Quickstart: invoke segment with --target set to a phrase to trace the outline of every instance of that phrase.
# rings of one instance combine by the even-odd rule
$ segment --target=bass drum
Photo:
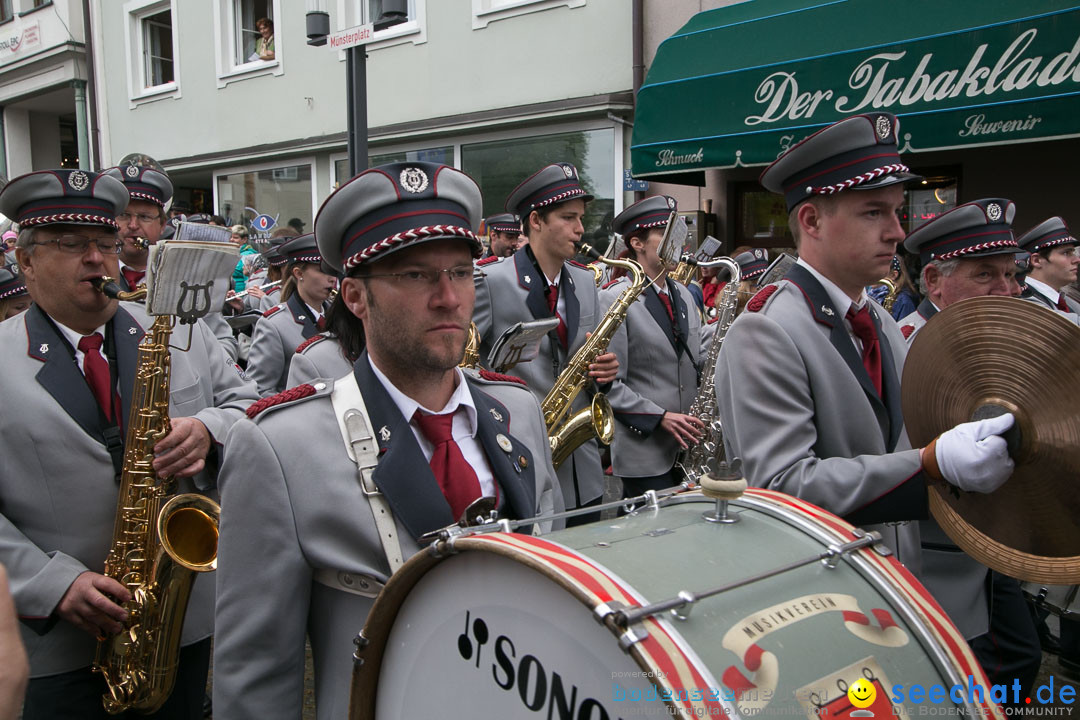
[[[744,717],[765,713],[824,718],[919,714],[907,691],[914,685],[943,687],[946,694],[934,713],[1004,717],[988,696],[989,684],[961,635],[928,593],[900,563],[872,548],[860,548],[829,564],[816,557],[859,536],[851,525],[812,505],[779,493],[754,488],[728,506],[737,524],[706,522],[715,504],[696,492],[683,493],[630,516],[535,537],[499,532],[461,537],[416,555],[391,579],[375,603],[358,642],[350,711],[352,718],[452,717],[478,719],[530,717],[591,720],[637,717]],[[683,620],[669,612],[652,615],[624,630],[616,626],[609,610],[675,598],[682,591],[698,592],[723,585],[738,585],[682,610]],[[969,681],[986,688],[968,702]],[[847,690],[860,679],[859,693],[855,708]],[[809,563],[768,576],[768,572],[809,559]],[[952,685],[966,689],[949,698]]]

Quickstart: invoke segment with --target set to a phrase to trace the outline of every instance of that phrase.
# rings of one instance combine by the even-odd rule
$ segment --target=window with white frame
[[[142,16],[139,21],[143,72],[142,76],[144,89],[154,88],[175,83],[173,41],[173,22],[171,8],[167,7],[165,9]]]
[[[485,28],[490,22],[529,13],[553,9],[561,7],[572,8],[582,7],[586,4],[586,0],[472,0],[473,12],[473,29]]]
[[[13,15],[12,0],[0,0],[0,23],[6,22],[9,20],[13,19]]]
[[[391,27],[376,31],[375,36],[375,41],[424,32],[422,27],[426,0],[407,0],[405,8],[408,17],[405,21]],[[355,25],[374,24],[388,7],[386,0],[349,0],[349,10],[347,14],[351,21],[348,25]],[[424,42],[422,37],[419,41]]]
[[[233,0],[233,55],[235,64],[239,65],[250,62],[266,62],[275,60],[274,4],[272,0]]]

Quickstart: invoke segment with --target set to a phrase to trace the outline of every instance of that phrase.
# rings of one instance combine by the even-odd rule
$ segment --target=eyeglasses
[[[55,244],[60,251],[71,254],[84,254],[92,242],[97,248],[103,255],[119,254],[122,244],[114,237],[104,237],[92,238],[80,235],[61,235],[45,241],[33,243],[37,245]]]
[[[473,267],[469,265],[436,270],[437,269],[417,269],[394,273],[362,275],[363,278],[391,278],[404,288],[418,290],[437,285],[441,275],[445,273],[452,285],[462,285],[467,281],[471,281],[473,274]]]
[[[159,221],[161,216],[142,213],[133,215],[133,214],[125,212],[118,215],[116,219],[121,224],[128,224],[132,218],[136,218],[139,223],[143,225],[148,225]]]

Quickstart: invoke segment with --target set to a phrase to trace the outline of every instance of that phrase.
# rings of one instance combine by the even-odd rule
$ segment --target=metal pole
[[[81,80],[72,81],[74,87],[76,118],[76,128],[79,168],[86,170],[91,169],[91,159],[88,139],[86,81]]]
[[[368,168],[368,139],[366,81],[366,54],[364,46],[355,46],[346,49],[347,93],[347,129],[349,165],[352,177]]]

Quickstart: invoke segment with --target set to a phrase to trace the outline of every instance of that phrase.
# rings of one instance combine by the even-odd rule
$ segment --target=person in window
[[[256,23],[256,28],[259,32],[261,37],[256,41],[255,52],[258,60],[267,61],[273,61],[275,58],[274,35],[273,21],[267,18],[261,18]]]

